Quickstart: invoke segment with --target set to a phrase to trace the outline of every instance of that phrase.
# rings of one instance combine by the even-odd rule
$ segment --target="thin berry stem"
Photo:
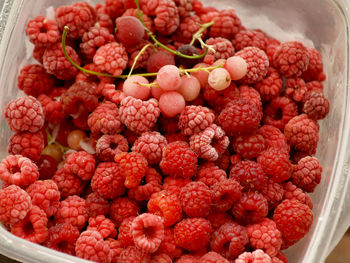
[[[149,44],[146,45],[142,48],[134,59],[133,65],[132,66],[130,70],[127,78],[129,78],[130,77],[135,66],[137,62],[141,55],[145,52],[148,47],[152,46],[153,45],[149,43]]]
[[[214,21],[212,21],[204,24],[196,23],[196,24],[200,26],[200,29],[194,34],[190,43],[190,45],[193,45],[196,40],[202,40],[202,36],[204,31],[208,28],[214,24]],[[208,45],[205,44],[205,48],[206,46],[209,50],[210,49]],[[202,47],[203,49],[203,46]]]

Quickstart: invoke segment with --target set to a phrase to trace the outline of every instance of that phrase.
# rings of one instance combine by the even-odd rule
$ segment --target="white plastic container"
[[[247,28],[260,28],[269,34],[283,41],[292,40],[299,40],[308,45],[313,45],[323,54],[324,68],[327,78],[324,84],[325,88],[325,93],[331,104],[330,112],[325,120],[320,121],[320,139],[316,155],[323,167],[323,177],[321,183],[311,196],[314,203],[314,223],[308,235],[295,246],[287,250],[288,262],[318,263],[322,262],[337,243],[350,224],[350,199],[349,176],[350,146],[349,142],[350,126],[349,55],[350,2],[346,0],[295,0],[291,1],[273,0],[216,0],[214,6],[221,9],[227,7],[234,8]],[[39,14],[45,14],[48,7],[69,4],[75,1],[33,0],[6,0],[0,18],[0,116],[0,159],[4,158],[7,154],[7,146],[11,133],[4,118],[4,109],[10,100],[21,95],[16,85],[18,72],[23,65],[33,62],[26,46],[24,30],[27,22]],[[54,251],[14,236],[0,226],[0,253],[23,262],[61,262],[89,262]],[[211,4],[209,0],[202,1]]]

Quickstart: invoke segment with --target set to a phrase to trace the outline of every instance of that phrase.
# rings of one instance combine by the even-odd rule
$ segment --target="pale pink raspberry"
[[[29,21],[25,30],[26,34],[29,38],[30,42],[31,42],[37,46],[48,46],[57,42],[59,38],[59,33],[56,21],[48,19],[44,16],[40,15]]]
[[[127,141],[123,136],[119,134],[114,134],[116,135],[104,135],[99,138],[96,144],[96,153],[99,159],[103,161],[113,161],[115,155],[122,152],[126,152],[129,150],[129,146]]]
[[[164,35],[169,35],[176,31],[179,25],[180,21],[178,10],[174,2],[170,0],[159,0],[159,3],[155,11],[156,15],[156,17],[154,20],[155,27],[158,32]]]
[[[220,37],[215,37],[217,38],[211,38],[207,39],[205,43],[208,45],[212,46],[212,47],[216,52],[214,53],[213,51],[209,50],[207,54],[204,58],[204,63],[211,64],[213,64],[216,60],[221,59],[226,59],[234,55],[235,51],[234,47],[230,41],[224,38]]]
[[[122,100],[126,97],[125,93],[120,90],[116,90],[115,85],[113,84],[105,83],[101,82],[99,85],[101,88],[101,95],[105,97],[105,99],[106,99],[118,105],[119,105]]]
[[[262,251],[261,249],[258,249],[252,252],[245,252],[240,255],[235,261],[235,263],[272,263],[271,260],[270,256]]]

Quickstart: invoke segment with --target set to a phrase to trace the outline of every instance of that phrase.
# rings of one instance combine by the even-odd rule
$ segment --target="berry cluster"
[[[280,42],[261,30],[250,30],[244,27],[234,9],[218,10],[214,7],[206,7],[198,0],[105,0],[104,4],[93,6],[85,1],[55,8],[55,20],[39,16],[28,22],[25,33],[35,47],[33,55],[40,63],[23,66],[18,77],[18,88],[27,95],[10,101],[5,111],[5,116],[14,134],[9,141],[8,156],[0,162],[0,222],[15,235],[50,248],[85,259],[103,263],[146,262],[233,262],[237,263],[260,262],[288,262],[282,251],[302,239],[308,232],[313,221],[312,202],[309,195],[321,181],[322,168],[315,154],[318,142],[319,120],[325,118],[329,110],[329,103],[323,91],[324,74],[321,54],[314,48],[306,47],[300,42]]]

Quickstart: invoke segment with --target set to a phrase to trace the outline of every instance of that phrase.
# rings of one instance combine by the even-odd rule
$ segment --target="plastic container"
[[[349,55],[350,2],[345,0],[295,0],[291,1],[269,0],[216,0],[215,6],[221,9],[227,7],[234,8],[247,28],[259,28],[282,41],[291,40],[301,40],[307,45],[313,45],[322,52],[327,79],[324,84],[325,88],[325,93],[331,104],[330,112],[325,120],[320,121],[320,139],[316,155],[323,167],[323,178],[312,197],[314,204],[314,223],[308,235],[298,244],[287,251],[289,262],[317,263],[322,262],[337,243],[350,224],[350,203],[349,174],[350,147],[349,140],[350,126]],[[4,158],[7,154],[7,146],[11,133],[3,116],[4,109],[10,100],[21,95],[16,86],[16,81],[19,70],[25,64],[32,62],[30,49],[24,33],[25,26],[28,21],[39,14],[45,14],[47,7],[69,4],[74,1],[34,0],[6,0],[0,18],[0,55],[1,59],[0,68],[0,107],[1,111],[0,120],[0,159]],[[88,262],[77,258],[69,256],[26,241],[14,236],[0,226],[0,253],[24,262]]]

